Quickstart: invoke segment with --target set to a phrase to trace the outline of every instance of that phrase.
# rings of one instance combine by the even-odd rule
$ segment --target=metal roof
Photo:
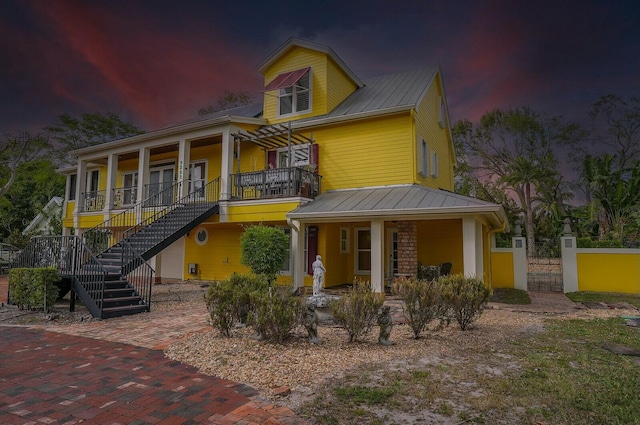
[[[177,125],[180,125],[224,117],[231,116],[253,118],[257,118],[261,116],[263,111],[263,102],[257,102],[251,104],[214,112],[206,114],[200,115],[180,123]]]
[[[314,220],[337,221],[347,219],[351,221],[376,217],[394,217],[411,216],[415,218],[441,214],[459,215],[478,214],[488,215],[489,220],[501,227],[507,220],[502,206],[500,205],[438,189],[434,189],[418,185],[398,185],[338,190],[324,192],[314,200],[301,206],[286,215],[291,219],[309,221]]]
[[[438,71],[438,67],[427,68],[373,78],[365,81],[365,86],[356,90],[334,109],[325,115],[300,120],[295,123],[312,122],[316,120],[322,120],[359,114],[363,114],[400,108],[417,108]]]

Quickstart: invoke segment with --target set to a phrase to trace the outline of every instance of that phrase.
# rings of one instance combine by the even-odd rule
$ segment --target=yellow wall
[[[345,124],[318,128],[313,131],[313,136],[319,146],[319,173],[322,177],[322,191],[327,190],[396,184],[409,184],[413,182],[412,170],[407,165],[407,158],[410,158],[413,147],[410,114],[401,114]]]
[[[238,205],[231,202],[228,208],[228,222],[242,223],[244,222],[251,223],[257,223],[286,220],[286,214],[299,206],[299,202],[286,202],[282,203],[265,203]]]
[[[452,142],[446,129],[441,128],[438,122],[438,113],[439,109],[438,96],[444,97],[440,80],[440,74],[438,74],[434,83],[430,87],[419,106],[415,114],[416,131],[415,142],[415,147],[412,153],[414,158],[413,163],[416,183],[422,184],[430,187],[447,189],[452,191],[454,189],[453,178],[453,161]],[[439,170],[438,177],[432,177],[430,168],[428,178],[419,174],[418,161],[418,149],[422,138],[427,142],[430,152],[434,151],[437,152],[439,158],[438,163]],[[431,167],[431,155],[430,153],[430,167]]]
[[[344,73],[341,68],[336,65],[330,58],[327,65],[328,82],[327,86],[328,90],[327,97],[327,112],[330,112],[352,93],[357,89],[357,85]]]
[[[640,294],[640,254],[615,254],[593,253],[577,253],[577,264],[579,291],[615,292]]]
[[[491,261],[492,287],[497,288],[514,288],[515,282],[513,262],[513,252],[491,252]]]
[[[452,262],[452,267],[451,274],[464,273],[463,254],[463,248],[462,221],[458,219],[444,220],[418,221],[418,260],[424,265],[437,265],[444,262]]]

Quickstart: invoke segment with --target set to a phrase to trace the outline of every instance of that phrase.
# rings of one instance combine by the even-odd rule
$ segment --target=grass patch
[[[357,385],[356,386],[342,387],[338,387],[334,389],[335,394],[338,400],[344,403],[365,404],[369,406],[384,403],[398,391],[393,387],[375,388]]]
[[[575,302],[594,302],[617,303],[628,303],[640,309],[640,295],[636,294],[610,293],[600,292],[575,292],[566,294],[568,298]]]
[[[494,288],[492,297],[489,301],[493,302],[509,304],[531,304],[531,300],[527,292],[522,290],[510,288]]]

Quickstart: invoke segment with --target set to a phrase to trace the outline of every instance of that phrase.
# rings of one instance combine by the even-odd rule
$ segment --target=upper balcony
[[[292,197],[303,197],[313,199],[319,195],[320,191],[321,176],[308,170],[303,167],[289,167],[250,172],[232,174],[232,200],[251,200]]]

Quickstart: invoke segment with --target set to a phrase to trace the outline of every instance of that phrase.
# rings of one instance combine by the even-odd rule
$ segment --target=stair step
[[[132,296],[116,297],[103,298],[103,302],[106,304],[107,303],[113,304],[120,303],[128,303],[128,305],[140,305],[141,298],[139,296],[133,295]]]
[[[130,306],[107,307],[103,308],[102,313],[103,318],[119,317],[119,316],[136,314],[147,311],[149,310],[147,305],[134,305]]]

